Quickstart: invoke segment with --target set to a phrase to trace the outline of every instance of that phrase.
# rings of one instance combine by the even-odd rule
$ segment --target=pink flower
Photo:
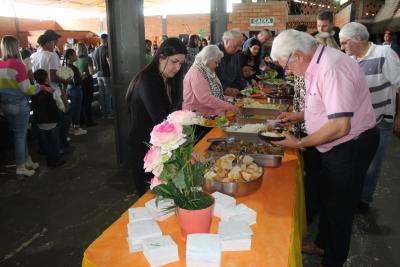
[[[157,186],[161,184],[166,184],[163,181],[159,180],[157,176],[155,176],[151,179],[150,186],[150,190],[151,190],[156,186]]]
[[[169,152],[176,149],[186,141],[185,136],[183,132],[182,126],[168,121],[164,121],[154,127],[150,135],[151,136],[150,141],[152,145],[160,147],[162,153]]]
[[[156,146],[152,146],[148,151],[145,156],[144,159],[144,166],[145,172],[153,172],[153,174],[159,176],[161,173],[163,169],[163,164],[168,158],[165,160],[161,152],[161,148]]]
[[[167,120],[170,122],[180,125],[190,125],[197,124],[198,120],[197,114],[189,110],[180,110],[174,112],[169,115],[168,114]]]

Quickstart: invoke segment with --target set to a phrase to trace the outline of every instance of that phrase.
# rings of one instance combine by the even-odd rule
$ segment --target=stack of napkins
[[[177,245],[169,235],[158,237],[150,238],[143,241],[143,251],[144,255],[152,267],[161,266],[172,262],[179,261],[178,249]]]
[[[144,240],[149,238],[162,236],[162,233],[160,228],[157,223],[153,220],[152,219],[148,220],[144,220],[132,223],[127,224],[128,230],[128,237],[129,251],[132,252],[137,252],[142,250],[142,245]]]
[[[256,223],[256,219],[257,215],[255,211],[248,207],[244,204],[240,204],[236,206],[231,208],[226,209],[223,213],[223,216],[220,218],[224,221],[245,221],[250,225],[252,225]]]
[[[145,205],[149,210],[153,218],[154,219],[158,221],[162,221],[174,215],[174,209],[172,209],[166,212],[165,210],[170,207],[174,205],[174,203],[172,199],[163,199],[158,201],[158,205],[156,205],[156,198],[149,200]]]
[[[236,199],[228,195],[221,193],[217,191],[212,194],[215,200],[214,213],[214,215],[222,219],[223,217],[228,216],[224,213],[227,209],[235,207],[236,203]]]
[[[251,238],[253,233],[249,225],[246,221],[229,221],[227,222],[221,221],[218,227],[218,231],[221,241],[222,251],[236,251],[251,250]]]
[[[187,236],[186,251],[186,267],[219,267],[221,262],[221,245],[219,235],[213,234],[191,234]]]
[[[153,219],[149,210],[145,207],[139,207],[135,208],[132,208],[128,209],[128,211],[129,223],[133,223],[142,221],[147,220],[151,220]]]

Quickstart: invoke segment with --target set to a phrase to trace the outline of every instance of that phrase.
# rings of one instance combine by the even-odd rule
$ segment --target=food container
[[[266,94],[266,98],[265,98],[267,103],[272,104],[290,104],[292,102],[292,98],[288,96],[287,98],[281,97],[275,97],[274,95],[270,94]]]
[[[234,130],[239,130],[244,128],[241,127],[245,126],[245,127],[249,125],[242,124],[238,124],[232,125],[229,127],[225,127],[223,131],[226,137],[233,137],[237,140],[243,140],[253,142],[259,142],[259,137],[258,139],[257,134],[260,130],[264,130],[268,127],[265,124],[266,121],[264,121],[263,124],[255,126],[258,129],[250,129],[252,130],[256,130],[256,132],[246,132],[234,131],[230,131],[229,132],[230,128],[234,128]]]
[[[263,174],[258,178],[248,182],[243,181],[231,182],[221,182],[211,179],[203,179],[203,190],[210,193],[217,191],[231,196],[238,197],[246,196],[255,192],[258,190],[262,183]]]
[[[278,167],[281,165],[283,156],[284,154],[284,148],[282,147],[277,147],[276,149],[276,153],[274,154],[267,154],[247,153],[244,154],[251,156],[256,164],[262,167]],[[233,153],[235,154],[237,152],[227,151],[214,151],[209,148],[211,148],[213,144],[218,143],[216,142],[211,142],[206,151],[211,158],[212,156],[215,160],[227,154],[228,153]],[[261,145],[265,145],[267,144],[263,143],[262,142],[257,136],[257,141],[255,142]]]
[[[288,106],[287,104],[283,104],[277,109],[258,108],[244,107],[242,109],[242,113],[244,116],[253,115],[268,115],[277,117],[279,114],[288,110]]]
[[[263,105],[264,107],[260,106],[252,107],[244,105],[242,108],[242,112],[244,116],[253,115],[262,115],[273,116],[277,116],[283,112],[288,110],[289,106],[288,104],[261,104],[262,103],[256,105]]]
[[[247,116],[241,115],[243,116],[236,116],[236,122],[240,124],[245,124],[260,123],[264,123],[268,120],[272,120],[277,118],[276,117],[275,115],[245,115]]]

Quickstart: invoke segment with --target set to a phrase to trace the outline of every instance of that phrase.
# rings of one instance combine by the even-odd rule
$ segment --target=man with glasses
[[[234,30],[225,31],[222,38],[223,41],[218,44],[219,49],[224,53],[224,55],[217,69],[216,68],[216,73],[224,89],[224,94],[230,96],[236,96],[240,90],[244,89],[247,85],[247,81],[243,78],[240,63],[240,54],[238,53],[242,47],[243,43],[243,37],[240,31]]]
[[[318,186],[321,193],[321,208],[318,233],[315,242],[304,244],[302,251],[323,256],[321,266],[342,266],[346,260],[349,250],[353,218],[361,192],[366,171],[376,151],[379,141],[379,132],[375,126],[375,117],[367,84],[364,76],[357,63],[340,51],[329,47],[318,45],[315,39],[306,33],[293,30],[288,30],[279,34],[274,40],[271,52],[271,57],[285,67],[287,72],[305,77],[306,88],[305,99],[305,110],[292,116],[284,117],[283,121],[295,121],[305,120],[308,136],[299,139],[287,133],[285,140],[273,144],[300,149],[315,146],[319,153],[319,166],[321,174]]]
[[[367,213],[372,202],[375,190],[386,151],[391,141],[393,131],[400,134],[400,105],[398,93],[396,98],[396,92],[400,85],[400,61],[395,51],[388,46],[382,45],[376,45],[368,41],[369,37],[369,32],[365,26],[356,22],[351,22],[344,26],[339,35],[342,47],[349,56],[356,60],[364,73],[368,84],[377,121],[377,126],[380,132],[380,143],[376,154],[366,174],[363,190],[358,207],[358,213]],[[396,109],[396,101],[398,103]]]

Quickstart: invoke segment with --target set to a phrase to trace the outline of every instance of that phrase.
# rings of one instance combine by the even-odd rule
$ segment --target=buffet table
[[[302,237],[306,230],[306,225],[302,167],[301,161],[296,150],[287,149],[280,168],[265,168],[262,185],[258,191],[248,196],[237,198],[237,203],[244,203],[257,212],[257,224],[252,226],[254,234],[252,238],[252,251],[228,252],[222,252],[222,266],[252,266],[256,267],[267,266],[273,267],[288,266],[302,266],[301,247]],[[127,239],[128,212],[125,212],[122,216],[99,236],[85,251],[82,264],[83,267],[103,267],[150,266],[142,252],[129,253]],[[180,230],[176,216],[159,223],[163,233],[171,236],[178,245],[180,261],[169,264],[164,266],[185,266],[185,240],[181,237]],[[214,128],[196,145],[196,150],[205,154],[207,146],[206,138],[220,137],[224,134],[220,128]],[[154,197],[151,193],[147,191],[132,207],[144,206],[146,202]],[[213,217],[211,232],[216,233],[219,220],[217,217]]]

